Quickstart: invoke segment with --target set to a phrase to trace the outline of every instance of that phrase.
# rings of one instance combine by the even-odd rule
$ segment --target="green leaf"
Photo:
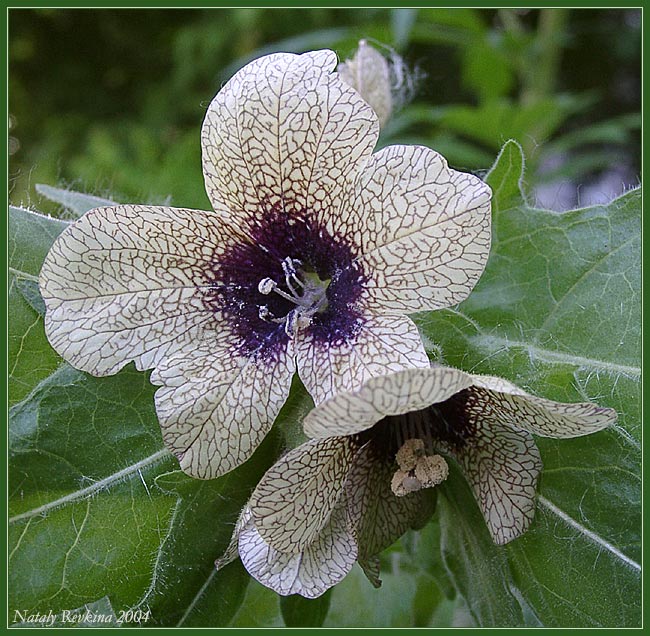
[[[44,301],[40,294],[38,283],[33,280],[17,277],[15,281],[16,286],[22,295],[24,299],[35,312],[41,316],[45,316],[46,310]]]
[[[280,611],[279,602],[279,597],[276,593],[260,584],[256,580],[252,579],[248,586],[244,600],[238,612],[230,623],[229,627],[242,627],[246,628],[257,627],[285,627],[284,622]],[[236,564],[230,564],[228,568],[234,567]],[[243,569],[240,563],[237,564]]]
[[[529,207],[520,191],[523,157],[517,144],[508,141],[486,179],[494,191],[493,247],[486,271],[471,295],[456,309],[417,315],[416,319],[433,356],[446,363],[475,372],[504,376],[534,394],[565,402],[591,401],[614,408],[620,416],[617,425],[597,434],[570,440],[537,439],[544,463],[535,521],[527,533],[502,549],[491,544],[485,525],[464,481],[456,474],[445,483],[439,502],[443,558],[453,580],[479,624],[489,626],[542,624],[546,626],[639,626],[640,616],[640,362],[641,340],[640,286],[641,189],[630,191],[608,204],[559,213]]]
[[[226,548],[239,511],[273,455],[274,436],[270,436],[247,465],[212,482],[191,479],[178,470],[176,461],[163,447],[153,407],[153,389],[144,374],[128,369],[110,378],[96,379],[64,366],[39,386],[29,399],[14,407],[11,414],[10,457],[10,606],[56,612],[72,606],[81,599],[95,599],[107,591],[116,609],[139,608],[152,610],[150,624],[227,624],[243,598],[247,577],[233,568],[215,575],[214,560]],[[223,601],[206,605],[204,597],[218,592]]]
[[[422,568],[420,563],[403,549],[403,542],[399,542],[381,555],[381,574],[382,584],[379,589],[372,588],[359,566],[355,566],[348,576],[333,589],[330,610],[324,624],[325,627],[369,627],[432,626],[449,625],[443,621],[449,620],[453,603],[446,598],[437,580]]]
[[[77,218],[81,216],[91,209],[98,207],[113,206],[117,204],[116,202],[111,200],[70,190],[53,187],[45,184],[36,184],[35,188],[38,193],[50,200],[61,205],[70,212]]]
[[[173,525],[170,529],[170,535],[160,546],[157,559],[158,565],[152,585],[138,606],[152,608],[152,624],[186,626],[222,626],[228,624],[241,604],[249,577],[239,565],[216,572],[214,562],[224,551],[229,543],[236,520],[250,493],[277,453],[278,436],[273,432],[265,440],[252,459],[236,470],[216,480],[202,481],[191,478],[179,470],[158,474],[154,483],[160,491],[174,495],[177,500]]]
[[[216,573],[213,562],[227,547],[237,516],[259,478],[277,455],[281,436],[272,431],[250,461],[220,479],[208,481],[193,480],[179,470],[177,460],[164,448],[153,404],[154,388],[145,373],[136,372],[131,365],[113,377],[94,378],[63,364],[44,338],[42,318],[35,309],[41,301],[36,280],[42,261],[54,239],[69,224],[21,209],[9,210],[9,237],[12,286],[10,327],[12,400],[9,434],[9,608],[13,610],[60,613],[106,596],[117,613],[131,609],[151,612],[147,625],[220,626],[230,622],[244,599],[249,576],[238,563]],[[278,419],[279,427],[298,435],[292,422],[309,408],[310,400],[298,383]]]
[[[331,596],[331,589],[316,599],[307,599],[298,595],[285,596],[280,598],[280,608],[286,627],[321,627],[327,615],[330,606]]]
[[[192,624],[200,610],[205,616],[202,595],[222,587],[221,596],[243,595],[246,579],[233,569],[215,575],[213,561],[226,547],[238,513],[254,485],[272,459],[273,435],[244,467],[212,482],[193,480],[177,470],[174,458],[163,447],[153,408],[153,389],[144,374],[128,369],[110,378],[95,379],[65,366],[39,385],[32,397],[12,409],[10,480],[11,607],[58,611],[70,607],[81,598],[92,599],[107,591],[117,610],[138,607],[152,609],[151,624]],[[208,625],[226,624],[241,602],[233,598],[210,607]]]
[[[153,423],[152,389],[143,375],[127,371],[110,379],[110,390],[103,399],[98,388],[107,382],[85,376],[65,365],[40,384],[30,398],[13,407],[10,416],[10,559],[11,585],[10,606],[43,611],[57,611],[77,606],[80,600],[90,602],[120,584],[121,592],[111,597],[118,610],[135,604],[147,588],[153,563],[151,558],[171,517],[174,499],[166,495],[152,496],[149,484],[160,464],[171,465],[171,457],[161,446],[153,428],[145,429],[143,422]]]
[[[494,545],[488,533],[482,516],[476,505],[472,494],[463,482],[462,473],[453,465],[449,476],[442,490],[445,496],[439,498],[438,511],[442,534],[440,546],[445,564],[450,573],[458,592],[466,601],[472,614],[481,626],[517,627],[540,625],[524,606],[520,595],[514,592],[508,569],[507,555],[505,551]]]
[[[67,226],[67,222],[38,214],[21,208],[8,207],[8,248],[9,282],[8,303],[10,315],[8,336],[9,403],[14,404],[29,394],[39,382],[55,370],[60,363],[60,358],[50,347],[43,330],[42,303],[37,292],[38,276],[42,262],[54,240]]]
[[[487,180],[493,192],[493,197],[492,201],[493,215],[497,215],[501,209],[509,209],[523,200],[522,184],[524,172],[524,158],[523,151],[519,143],[514,140],[508,140],[502,148],[488,175]]]

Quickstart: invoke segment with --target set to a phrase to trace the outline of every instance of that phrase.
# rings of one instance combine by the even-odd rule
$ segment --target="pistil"
[[[302,261],[287,256],[281,263],[285,278],[285,284],[290,293],[280,288],[277,282],[267,276],[258,282],[258,291],[265,296],[274,293],[294,304],[296,308],[290,311],[283,317],[275,317],[265,305],[259,307],[259,317],[267,322],[284,323],[285,331],[290,338],[294,337],[301,317],[310,318],[315,314],[325,309],[327,305],[326,291],[328,283],[321,280],[314,276],[308,277],[306,281],[302,280],[299,269],[302,265]]]

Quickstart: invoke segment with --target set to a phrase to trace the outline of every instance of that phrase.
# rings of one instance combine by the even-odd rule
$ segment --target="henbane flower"
[[[505,544],[526,531],[534,516],[536,483],[543,464],[532,434],[558,438],[570,438],[599,431],[617,420],[615,411],[589,403],[565,404],[530,395],[502,378],[469,374],[456,369],[437,366],[403,371],[369,379],[356,391],[339,393],[312,410],[304,419],[304,431],[313,438],[281,458],[262,478],[237,526],[233,543],[219,565],[234,559],[237,551],[251,575],[281,594],[297,593],[316,597],[344,577],[357,559],[375,585],[379,583],[376,555],[422,519],[429,491],[448,477],[448,462],[456,462],[469,482],[495,544]]]
[[[73,366],[98,376],[115,373],[132,360],[138,369],[154,369],[150,380],[161,387],[154,398],[166,445],[178,456],[182,469],[198,478],[212,478],[233,469],[251,455],[271,426],[287,396],[295,368],[317,404],[337,390],[351,390],[373,375],[428,364],[418,331],[406,313],[455,305],[466,297],[484,269],[490,242],[490,190],[479,178],[452,170],[438,153],[421,146],[392,146],[372,154],[378,135],[377,117],[369,106],[333,72],[337,59],[331,50],[296,55],[280,53],[259,58],[242,69],[220,91],[208,108],[201,134],[204,177],[213,212],[129,204],[91,210],[59,236],[43,264],[39,285],[47,308],[46,333],[53,347]]]

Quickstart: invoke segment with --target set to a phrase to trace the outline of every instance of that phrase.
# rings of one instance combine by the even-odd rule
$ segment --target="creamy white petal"
[[[261,213],[277,206],[289,212],[306,211],[319,217],[339,209],[346,182],[355,176],[358,165],[369,156],[376,142],[379,128],[376,115],[357,93],[333,72],[338,59],[332,51],[323,50],[298,55],[278,53],[258,58],[239,71],[221,90],[208,108],[202,131],[203,167],[208,196],[216,205],[229,207],[236,222],[242,224],[257,219]]]
[[[505,379],[497,376],[482,375],[472,374],[473,382],[475,386],[487,389],[495,393],[505,393],[513,395],[528,395],[525,391],[516,385]]]
[[[189,350],[202,331],[217,327],[217,316],[205,306],[203,294],[208,283],[211,265],[233,237],[232,232],[215,212],[133,205],[94,209],[70,226],[58,237],[46,258],[40,276],[40,288],[47,310],[45,321],[46,333],[53,348],[72,365],[94,375],[108,375],[116,372],[131,360],[139,370],[153,367],[163,358],[181,350]]]
[[[252,495],[249,503],[256,528],[264,540],[277,550],[294,553],[301,550],[314,540],[329,518],[342,493],[352,459],[357,449],[349,438],[331,438],[326,440],[311,440],[286,454],[265,473]]]
[[[393,494],[390,484],[394,469],[390,462],[384,457],[377,457],[372,445],[368,444],[360,450],[349,473],[346,485],[347,504],[351,522],[354,526],[359,550],[359,558],[365,560],[370,559],[391,545],[419,520],[429,494],[425,490],[398,497]]]
[[[301,333],[296,343],[297,365],[301,379],[317,405],[337,392],[354,390],[372,377],[416,367],[429,367],[429,361],[416,326],[407,316],[368,316],[364,318],[357,334],[349,342],[327,344],[306,333]]]
[[[538,435],[556,438],[570,438],[585,435],[599,431],[616,422],[617,414],[613,409],[600,407],[592,403],[561,403],[528,394],[514,385],[500,378],[491,376],[474,376],[474,384],[489,390],[491,403],[500,410],[502,422]]]
[[[404,313],[448,307],[465,299],[480,277],[487,261],[491,241],[490,188],[477,177],[450,169],[445,158],[428,148],[420,146],[390,146],[374,154],[366,165],[356,185],[357,193],[341,216],[357,244],[361,246],[360,260],[370,277],[367,287],[367,306],[372,310]]]
[[[276,550],[267,544],[257,531],[252,521],[244,528],[239,537],[239,551],[242,562],[250,574],[261,583],[281,595],[299,594],[307,598],[316,598],[343,579],[353,566],[357,557],[357,548],[356,543],[347,523],[345,508],[344,503],[335,509],[328,521],[311,543],[297,553],[284,553]]]
[[[248,459],[268,432],[288,395],[295,366],[290,350],[277,352],[273,360],[257,356],[245,357],[236,354],[232,347],[232,337],[224,330],[219,332],[211,331],[195,342],[191,350],[164,360],[151,375],[151,383],[164,385],[155,394],[156,409],[162,430],[164,442],[179,458],[181,468],[190,475],[203,479],[212,479],[233,469]]]
[[[466,405],[468,418],[472,425],[472,434],[466,437],[466,444],[460,447],[439,443],[440,450],[454,457],[459,463],[473,491],[495,543],[504,544],[520,536],[529,526],[534,516],[537,479],[542,468],[540,454],[530,433],[514,428],[504,421],[503,412],[498,403],[494,403],[491,395],[483,389],[472,389]]]
[[[350,435],[369,428],[385,417],[391,415],[398,415],[423,409],[435,403],[442,402],[461,390],[471,386],[472,380],[471,376],[457,369],[444,367],[406,369],[400,372],[371,378],[356,391],[338,393],[312,410],[304,419],[304,431],[311,438],[324,438],[337,435]]]

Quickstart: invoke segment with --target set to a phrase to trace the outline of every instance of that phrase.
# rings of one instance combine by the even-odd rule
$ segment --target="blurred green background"
[[[56,213],[56,206],[37,195],[34,184],[46,183],[111,197],[118,201],[163,203],[200,208],[208,207],[201,176],[199,131],[205,109],[222,84],[249,59],[276,50],[299,52],[320,47],[334,48],[342,59],[351,56],[359,38],[372,38],[395,49],[414,72],[417,87],[413,98],[392,118],[382,135],[381,143],[424,143],[443,153],[454,167],[480,172],[490,166],[505,139],[516,138],[528,156],[527,191],[538,204],[558,210],[605,200],[638,183],[640,171],[641,10],[572,9],[286,9],[248,8],[187,10],[11,9],[9,15],[10,202]]]

